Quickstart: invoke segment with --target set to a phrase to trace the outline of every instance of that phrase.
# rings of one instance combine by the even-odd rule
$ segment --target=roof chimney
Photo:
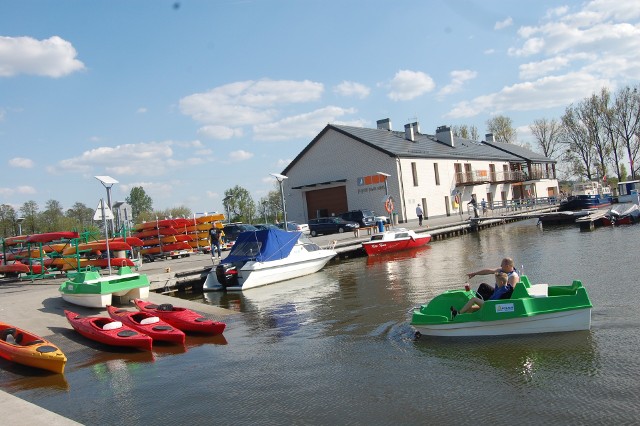
[[[415,136],[414,132],[413,123],[411,123],[405,125],[405,139],[415,142]]]
[[[436,137],[437,141],[444,143],[452,147],[454,147],[454,143],[453,134],[450,127],[448,126],[439,126],[436,130]]]
[[[377,129],[391,131],[392,128],[390,119],[388,118],[385,119],[377,120]]]
[[[494,143],[495,141],[495,139],[493,133],[489,133],[485,134],[485,141],[490,143]]]
[[[415,133],[418,134],[420,133],[420,129],[419,124],[417,121],[413,123],[411,123],[413,127]]]

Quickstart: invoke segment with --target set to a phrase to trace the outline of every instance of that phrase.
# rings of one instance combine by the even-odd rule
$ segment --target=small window
[[[414,186],[418,186],[418,181],[417,166],[415,162],[413,162],[411,163],[413,178],[413,184]]]
[[[434,163],[434,169],[435,181],[436,185],[440,185],[440,181],[439,174],[438,164],[436,163]]]
[[[371,241],[380,240],[384,239],[383,238],[383,235],[374,235],[371,237]]]
[[[396,239],[402,238],[406,238],[410,235],[409,234],[405,232],[403,233],[396,233],[395,236]]]

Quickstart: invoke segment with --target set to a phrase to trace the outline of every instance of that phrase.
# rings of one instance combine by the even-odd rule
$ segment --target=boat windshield
[[[395,236],[396,239],[405,238],[409,237],[409,234],[406,232],[402,232],[404,233],[396,233]]]
[[[252,257],[257,256],[260,252],[262,246],[262,242],[258,241],[244,241],[240,243],[233,246],[234,255],[239,256],[243,256]]]
[[[317,244],[313,242],[308,238],[304,235],[301,235],[298,241],[301,245],[302,244],[305,250],[310,252],[314,251],[321,250],[321,249]]]

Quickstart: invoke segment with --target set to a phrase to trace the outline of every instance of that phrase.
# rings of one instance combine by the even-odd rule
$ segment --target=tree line
[[[632,87],[624,87],[613,94],[606,88],[567,107],[560,118],[537,118],[529,127],[537,149],[544,155],[559,162],[563,167],[567,176],[576,177],[581,180],[608,179],[614,181],[633,180],[639,173],[640,131],[640,85]],[[94,210],[79,201],[65,211],[59,201],[49,200],[41,212],[35,201],[27,201],[16,211],[11,205],[0,204],[0,237],[17,235],[21,227],[23,234],[70,230],[82,230],[99,231],[103,224],[93,221]],[[230,221],[252,223],[274,223],[282,220],[282,202],[278,185],[274,182],[274,189],[256,202],[247,190],[237,185],[224,191],[223,203],[226,215]],[[133,187],[125,200],[131,206],[133,221],[137,223],[163,218],[192,217],[193,213],[188,207],[183,206],[162,210],[154,210],[152,200],[142,187]],[[495,142],[517,143],[517,133],[509,117],[498,115],[486,121],[487,132],[493,133]],[[477,127],[465,125],[451,126],[454,136],[475,140],[481,140]]]

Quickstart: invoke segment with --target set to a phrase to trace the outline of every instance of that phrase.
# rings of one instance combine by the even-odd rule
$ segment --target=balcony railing
[[[545,171],[536,171],[529,175],[528,173],[521,171],[510,171],[492,172],[485,170],[477,170],[473,171],[469,171],[456,173],[455,177],[456,181],[456,185],[471,185],[491,183],[516,182],[523,182],[529,180],[551,179],[555,178],[551,174]]]

